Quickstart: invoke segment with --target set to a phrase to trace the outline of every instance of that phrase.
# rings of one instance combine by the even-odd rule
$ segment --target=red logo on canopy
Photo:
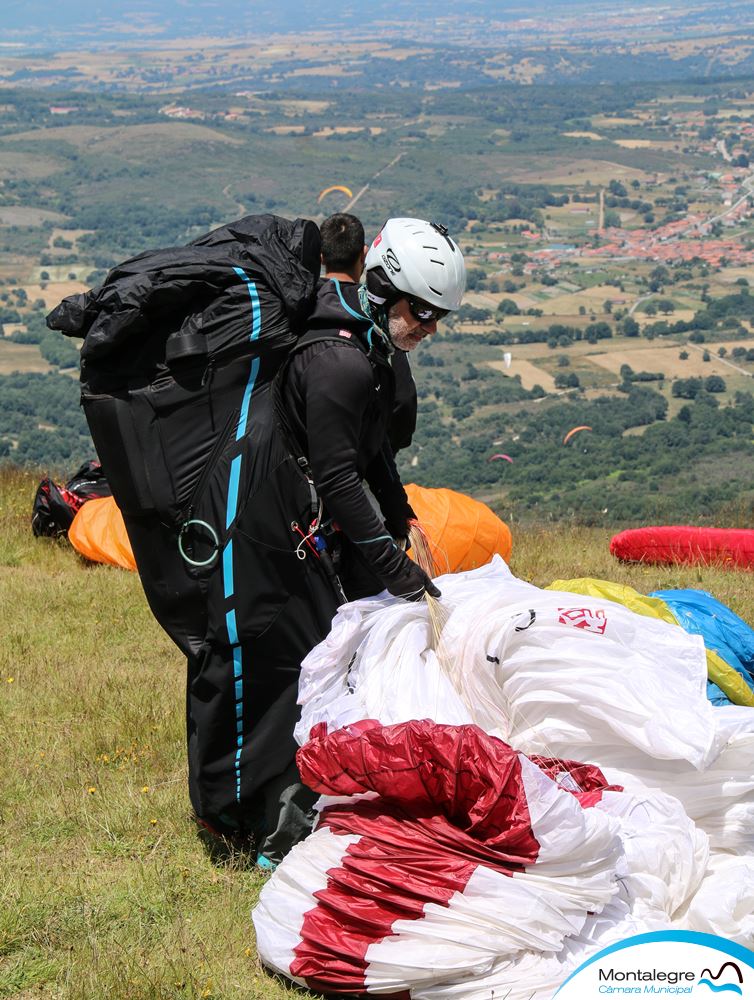
[[[581,629],[598,634],[604,634],[607,623],[605,611],[601,609],[581,608],[559,608],[559,623]]]
[[[382,239],[382,235],[380,232],[375,238],[373,242],[373,246],[376,247],[381,243]]]

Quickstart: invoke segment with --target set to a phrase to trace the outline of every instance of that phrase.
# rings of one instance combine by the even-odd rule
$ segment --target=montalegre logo
[[[754,1000],[754,952],[739,944],[713,935],[689,931],[672,930],[636,935],[605,948],[580,965],[565,981],[554,995],[560,1000],[595,1000],[606,997],[618,998],[636,996],[711,998],[722,997],[726,1000]]]

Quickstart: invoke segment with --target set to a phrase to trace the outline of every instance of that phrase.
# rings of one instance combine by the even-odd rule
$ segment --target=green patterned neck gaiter
[[[389,335],[388,308],[384,305],[380,305],[371,301],[368,296],[365,283],[359,286],[359,300],[361,307],[365,314],[370,317],[376,330],[382,337],[388,348],[391,353],[394,349]]]

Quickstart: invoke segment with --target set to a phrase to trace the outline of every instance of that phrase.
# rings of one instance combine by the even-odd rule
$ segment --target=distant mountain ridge
[[[297,34],[313,31],[330,31],[336,36],[378,25],[381,35],[396,35],[404,25],[411,39],[452,44],[461,39],[467,43],[540,44],[558,33],[572,41],[585,40],[596,32],[604,37],[615,23],[614,41],[630,43],[653,31],[685,38],[701,32],[712,35],[735,28],[747,35],[754,23],[754,4],[749,0],[695,0],[666,0],[661,9],[649,0],[638,0],[628,9],[606,9],[607,4],[591,0],[446,0],[440,18],[433,0],[394,0],[389,8],[362,0],[340,3],[329,0],[301,5],[297,0],[229,0],[221,5],[208,0],[120,0],[95,8],[86,0],[70,0],[65,4],[51,5],[41,0],[7,0],[0,10],[0,29],[3,39],[0,50],[11,51],[18,46],[53,50],[80,45],[132,48],[148,42],[164,43],[173,39],[211,35],[232,38],[252,35]],[[629,29],[621,38],[621,22]]]

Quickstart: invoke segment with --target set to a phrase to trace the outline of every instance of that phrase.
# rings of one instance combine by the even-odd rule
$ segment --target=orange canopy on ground
[[[69,542],[87,559],[132,570],[137,569],[121,513],[112,497],[90,499],[83,504],[75,516],[68,533]]]
[[[433,557],[440,573],[464,571],[484,565],[497,553],[507,562],[510,557],[512,543],[509,527],[482,502],[448,489],[431,489],[409,484],[406,489],[411,504],[429,540]],[[77,513],[68,533],[69,541],[86,559],[134,570],[136,566],[121,513],[112,497],[88,500]]]
[[[499,554],[508,563],[512,546],[511,534],[507,525],[484,503],[452,490],[439,488],[431,489],[409,484],[406,489],[409,500],[428,538],[434,561],[440,573],[465,571],[487,564],[494,554]]]

